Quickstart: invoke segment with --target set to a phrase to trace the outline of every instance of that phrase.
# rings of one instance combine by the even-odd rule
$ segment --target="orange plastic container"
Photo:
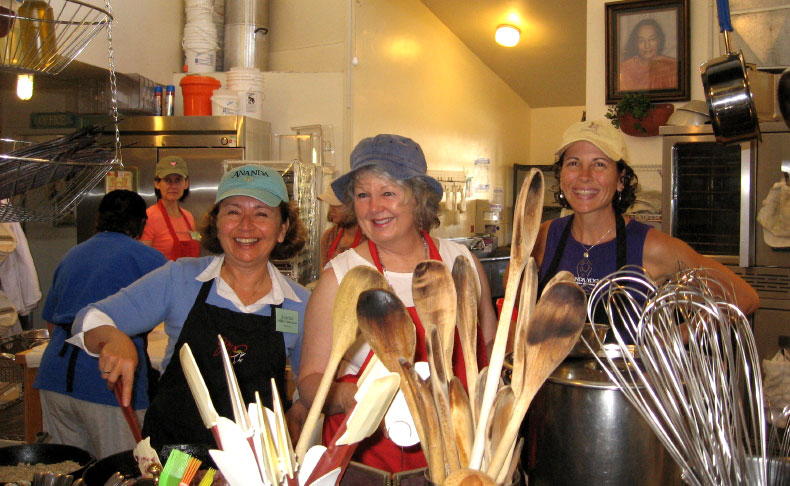
[[[211,98],[213,91],[220,87],[221,83],[213,77],[193,75],[183,77],[179,83],[182,89],[184,116],[208,116],[212,115],[212,111]]]

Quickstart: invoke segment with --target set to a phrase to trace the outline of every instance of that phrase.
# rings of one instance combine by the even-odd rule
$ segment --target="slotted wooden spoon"
[[[344,277],[337,290],[332,315],[332,347],[329,359],[314,399],[312,403],[295,449],[295,453],[300,462],[304,459],[311,438],[342,357],[357,338],[358,327],[356,313],[356,305],[359,295],[366,290],[376,288],[387,288],[386,278],[374,268],[366,266],[358,266],[351,269]]]

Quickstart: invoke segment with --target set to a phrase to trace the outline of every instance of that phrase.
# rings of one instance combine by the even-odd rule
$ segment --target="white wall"
[[[608,108],[605,102],[605,6],[606,0],[587,0],[587,42],[586,103],[588,120],[604,118]],[[705,61],[719,54],[717,45],[715,54],[713,43],[714,34],[714,21],[713,0],[689,0],[690,12],[690,53],[691,99],[705,100],[698,67]],[[625,135],[631,164],[636,169],[641,165],[655,166],[661,164],[661,137],[633,137]],[[649,189],[656,189],[646,179],[640,176],[643,186]],[[687,102],[674,103],[676,108]]]
[[[546,165],[554,162],[554,153],[561,144],[562,134],[568,126],[575,122],[581,121],[585,108],[584,106],[573,106],[571,107],[558,107],[536,108],[531,109],[532,128],[531,132],[530,153],[529,160],[519,163]]]
[[[512,201],[512,163],[528,160],[530,139],[530,107],[487,67],[418,0],[369,0],[362,2],[354,2],[352,51],[358,62],[352,69],[353,117],[352,144],[365,137],[381,133],[395,133],[414,138],[424,149],[430,170],[461,170],[472,168],[475,159],[481,157],[490,158],[492,167],[490,179],[493,186],[505,188],[505,201]],[[469,213],[459,214],[442,214],[442,226],[437,234],[441,236],[468,235],[473,216]],[[509,220],[512,209],[508,207],[505,212]]]
[[[123,73],[138,73],[160,84],[167,84],[174,72],[181,72],[183,68],[183,53],[181,45],[184,17],[184,3],[180,0],[126,0],[112,2],[112,11],[114,19],[112,32],[113,38],[114,61],[116,70]],[[101,31],[76,59],[80,61],[104,68],[109,68],[107,35],[106,29]],[[91,0],[86,3],[103,8],[105,3],[101,0]]]
[[[269,26],[271,36],[268,69],[272,71],[301,72],[345,72],[346,64],[349,0],[271,0],[269,4]]]

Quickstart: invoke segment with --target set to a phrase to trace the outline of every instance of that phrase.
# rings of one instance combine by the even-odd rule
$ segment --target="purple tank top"
[[[616,257],[617,253],[616,238],[593,247],[589,252],[589,263],[584,261],[585,248],[570,234],[557,270],[567,270],[575,276],[576,282],[588,295],[598,281],[602,278],[616,271]],[[626,225],[625,229],[626,237],[626,264],[642,266],[643,256],[643,249],[646,235],[651,226],[632,219]],[[539,273],[539,279],[542,281],[553,259],[563,231],[568,223],[570,216],[566,216],[552,221],[549,228],[544,254]]]

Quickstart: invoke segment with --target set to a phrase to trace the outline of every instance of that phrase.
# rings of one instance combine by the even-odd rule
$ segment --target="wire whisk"
[[[612,325],[613,343],[585,342],[591,348],[616,349],[617,353],[599,353],[596,359],[632,404],[646,420],[681,469],[684,481],[692,485],[767,485],[766,464],[768,456],[762,387],[757,350],[748,320],[734,304],[734,290],[717,271],[706,269],[688,269],[679,271],[658,284],[637,267],[626,267],[600,280],[592,291],[588,304],[588,316],[601,305]],[[600,339],[593,332],[592,339]]]

